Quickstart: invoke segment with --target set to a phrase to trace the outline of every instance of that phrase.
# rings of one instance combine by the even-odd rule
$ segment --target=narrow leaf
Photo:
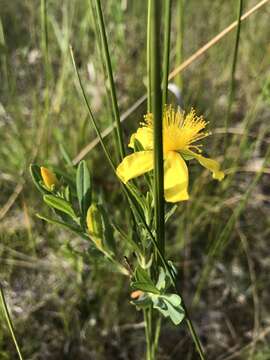
[[[71,204],[65,200],[57,197],[53,195],[44,195],[43,198],[46,204],[53,208],[58,210],[72,217],[72,218],[76,218],[76,215],[73,209]]]
[[[79,202],[80,211],[84,217],[85,218],[87,211],[90,205],[91,205],[92,191],[91,177],[89,172],[85,161],[81,161],[78,166],[76,176],[76,182],[77,194]]]

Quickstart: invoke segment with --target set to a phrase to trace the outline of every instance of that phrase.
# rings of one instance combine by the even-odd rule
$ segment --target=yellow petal
[[[190,155],[191,155],[198,160],[201,165],[211,171],[212,173],[213,178],[220,181],[223,180],[224,176],[225,176],[223,171],[220,170],[220,164],[215,160],[208,158],[205,157],[201,155],[191,151],[189,151]]]
[[[169,202],[177,202],[181,201],[188,200],[189,197],[188,192],[188,171],[186,163],[178,153],[171,151],[168,153],[164,162],[164,192],[165,200]]]
[[[138,130],[131,136],[129,145],[128,146],[134,149],[134,140],[136,139],[142,146],[144,150],[152,150],[153,148],[153,129],[149,127],[145,126],[138,128]]]
[[[126,184],[129,180],[139,176],[153,169],[153,151],[139,151],[125,157],[119,165],[116,170],[116,172],[119,178]]]

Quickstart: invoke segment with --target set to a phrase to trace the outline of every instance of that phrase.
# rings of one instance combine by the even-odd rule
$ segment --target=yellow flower
[[[43,181],[45,185],[48,189],[52,190],[54,186],[56,186],[58,183],[58,181],[55,174],[48,169],[44,167],[40,167],[41,175]]]
[[[164,192],[165,200],[169,202],[177,202],[189,199],[188,190],[188,169],[185,161],[194,158],[203,166],[211,171],[214,179],[221,180],[224,178],[224,174],[220,169],[219,163],[213,159],[207,158],[201,155],[201,145],[195,145],[193,144],[211,134],[208,132],[204,131],[207,123],[202,116],[198,117],[193,109],[185,116],[181,109],[175,110],[172,106],[167,106],[164,111],[163,116],[163,144],[164,166]],[[124,183],[153,169],[154,165],[153,142],[153,115],[150,113],[145,116],[145,121],[131,137],[129,147],[135,149],[135,139],[139,142],[143,149],[125,157],[117,168],[117,175]]]

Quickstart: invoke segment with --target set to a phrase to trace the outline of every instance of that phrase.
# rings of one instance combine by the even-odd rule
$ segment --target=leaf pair
[[[171,286],[170,278],[163,268],[160,269],[158,280],[155,285],[150,276],[146,270],[138,266],[136,269],[134,276],[135,280],[131,283],[132,289],[140,290],[144,293],[137,299],[131,302],[139,308],[143,308],[148,307],[152,304],[154,308],[158,310],[164,317],[169,317],[174,324],[177,325],[183,320],[185,316],[185,312],[181,304],[181,299],[179,295],[175,294],[167,293],[167,289]]]

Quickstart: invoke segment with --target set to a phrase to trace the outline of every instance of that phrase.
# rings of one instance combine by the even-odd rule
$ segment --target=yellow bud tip
[[[41,175],[43,181],[45,185],[48,189],[52,189],[52,187],[58,184],[58,181],[55,174],[48,169],[44,167],[40,167]]]

